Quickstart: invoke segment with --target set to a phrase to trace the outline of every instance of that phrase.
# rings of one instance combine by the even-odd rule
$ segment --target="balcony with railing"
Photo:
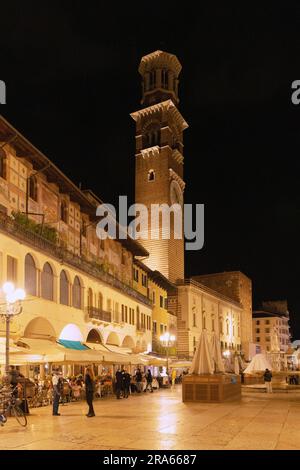
[[[102,309],[97,308],[93,307],[87,307],[87,311],[89,318],[94,319],[95,319],[109,323],[112,321],[112,316],[111,312],[105,311]]]
[[[79,256],[60,246],[50,241],[39,234],[31,231],[5,214],[0,212],[0,232],[1,232],[40,251],[44,254],[48,254],[56,258],[60,263],[69,265],[81,271],[110,285],[125,294],[150,307],[152,307],[152,301],[140,293],[111,274],[104,271],[101,265],[95,262],[89,260],[83,256]]]

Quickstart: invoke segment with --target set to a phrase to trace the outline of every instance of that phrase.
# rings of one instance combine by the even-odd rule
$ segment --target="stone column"
[[[161,84],[162,80],[161,81],[162,77],[162,71],[161,69],[157,69],[156,72],[156,79],[155,88],[161,88],[162,86],[162,82]]]
[[[40,364],[40,379],[44,380],[45,378],[45,366],[44,364]]]

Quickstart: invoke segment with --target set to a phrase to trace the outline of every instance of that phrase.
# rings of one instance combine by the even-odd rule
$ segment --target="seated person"
[[[72,386],[72,391],[73,397],[75,400],[79,400],[81,396],[81,392],[82,388],[81,383],[82,382],[78,381]]]
[[[152,383],[152,387],[153,389],[157,389],[159,388],[159,384],[158,381],[156,377],[154,377]]]

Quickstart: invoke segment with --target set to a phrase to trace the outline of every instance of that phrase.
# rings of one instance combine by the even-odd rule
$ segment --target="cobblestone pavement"
[[[31,410],[27,428],[22,428],[12,417],[0,431],[0,449],[30,450],[81,449],[107,450],[128,449],[165,450],[169,449],[190,450],[213,449],[300,449],[300,394],[296,392],[290,393],[281,392],[270,394],[249,392],[244,394],[241,401],[222,404],[184,404],[181,399],[181,386],[176,386],[175,390],[162,390],[150,393],[131,396],[127,399],[117,400],[113,397],[95,400],[96,418],[86,418],[87,407],[84,402],[71,403],[60,407],[61,416],[52,416],[52,410],[50,406]]]

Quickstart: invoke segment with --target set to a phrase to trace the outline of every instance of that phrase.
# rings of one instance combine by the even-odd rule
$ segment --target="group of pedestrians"
[[[134,391],[141,393],[142,391],[147,392],[149,387],[151,393],[153,393],[153,389],[152,385],[153,381],[153,377],[150,369],[149,368],[145,376],[146,385],[143,391],[143,376],[141,370],[137,369],[135,376],[132,377],[129,372],[125,368],[121,369],[119,368],[116,373],[115,382],[115,388],[116,398],[119,399],[124,398],[128,398],[129,394]]]
[[[115,378],[115,393],[117,399],[128,398],[130,393],[132,393],[133,389],[138,393],[142,392],[146,393],[148,389],[153,393],[153,378],[150,368],[144,376],[139,368],[133,377],[125,368],[119,368],[116,373]],[[96,389],[96,381],[92,366],[85,369],[84,381],[86,401],[88,405],[88,410],[87,417],[95,417],[95,412],[93,406],[93,400]],[[63,388],[64,380],[62,374],[59,370],[53,371],[52,383],[53,393],[52,412],[53,416],[60,416],[59,407],[60,400],[63,394]],[[144,380],[146,384],[144,388]]]

